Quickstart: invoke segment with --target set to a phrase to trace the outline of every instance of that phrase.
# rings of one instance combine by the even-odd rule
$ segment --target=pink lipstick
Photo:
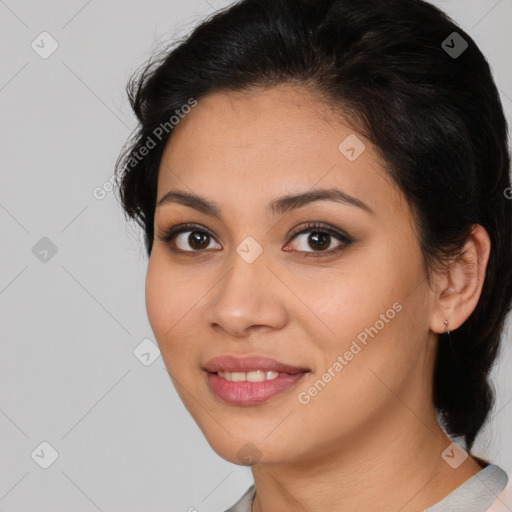
[[[208,361],[204,367],[209,388],[216,396],[231,404],[238,405],[253,405],[262,403],[290,389],[310,371],[309,369],[285,364],[263,356],[238,357],[229,355],[214,358]]]

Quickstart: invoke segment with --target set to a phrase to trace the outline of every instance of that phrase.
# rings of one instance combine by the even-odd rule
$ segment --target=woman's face
[[[149,320],[168,371],[181,398],[214,450],[222,457],[236,464],[299,462],[344,448],[349,449],[364,435],[375,435],[380,426],[410,425],[430,407],[432,365],[436,336],[431,329],[435,303],[426,279],[409,206],[393,186],[371,142],[347,127],[307,91],[283,85],[249,94],[229,92],[214,93],[202,98],[175,127],[164,152],[159,172],[157,203],[170,191],[196,195],[216,206],[218,216],[169,199],[156,207],[154,243],[147,272],[146,301]],[[266,357],[308,372],[280,376],[265,383],[233,382],[204,370],[208,360],[221,355]],[[282,201],[273,209],[269,206],[279,198],[334,189],[355,198],[352,202],[330,199]],[[167,242],[160,240],[173,225],[195,223]],[[249,378],[275,376],[258,371]],[[313,221],[321,227],[307,227]],[[213,388],[225,390],[220,396]],[[274,388],[274,396],[264,394]]]

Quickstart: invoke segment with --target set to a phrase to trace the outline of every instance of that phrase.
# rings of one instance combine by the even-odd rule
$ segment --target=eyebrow
[[[336,188],[321,189],[294,195],[283,196],[272,201],[268,206],[268,210],[274,215],[287,213],[294,210],[316,201],[327,200],[349,205],[359,208],[373,215],[374,211],[366,204],[362,201]],[[178,203],[195,209],[205,214],[221,218],[221,210],[219,206],[213,202],[195,194],[183,191],[169,191],[157,202],[157,208],[168,203]]]

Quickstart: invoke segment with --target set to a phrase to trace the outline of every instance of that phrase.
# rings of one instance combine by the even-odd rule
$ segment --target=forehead
[[[159,173],[157,199],[161,198],[170,189],[186,190],[207,197],[218,197],[239,207],[242,203],[246,205],[294,192],[299,193],[318,187],[338,187],[350,195],[359,196],[373,209],[396,207],[400,198],[375,147],[337,114],[307,90],[284,84],[273,88],[241,92],[226,91],[211,93],[199,99],[197,105],[174,127],[162,157]]]

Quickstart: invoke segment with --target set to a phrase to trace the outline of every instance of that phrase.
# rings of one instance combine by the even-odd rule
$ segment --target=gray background
[[[2,229],[0,289],[1,338],[0,469],[0,511],[185,511],[193,506],[199,511],[222,511],[239,498],[253,480],[249,468],[230,464],[215,454],[177,396],[158,353],[136,357],[138,345],[155,342],[144,309],[144,281],[147,262],[140,233],[134,225],[127,225],[113,192],[106,191],[103,199],[94,198],[93,190],[109,181],[120,148],[136,124],[123,91],[128,78],[157,45],[187,32],[205,16],[231,2],[209,0],[87,1],[81,0],[0,1],[1,67],[0,85],[1,119],[1,153],[0,214]],[[510,64],[512,0],[453,0],[436,2],[472,35],[492,65],[508,118],[512,124],[512,72]],[[512,473],[512,423],[512,356],[509,320],[502,356],[494,372],[498,400],[490,422],[478,440],[475,451]],[[56,51],[44,60],[30,45],[45,30],[59,43]],[[51,449],[41,442],[48,442],[59,456],[46,470],[40,466],[51,461]],[[142,345],[141,353],[155,345]]]

